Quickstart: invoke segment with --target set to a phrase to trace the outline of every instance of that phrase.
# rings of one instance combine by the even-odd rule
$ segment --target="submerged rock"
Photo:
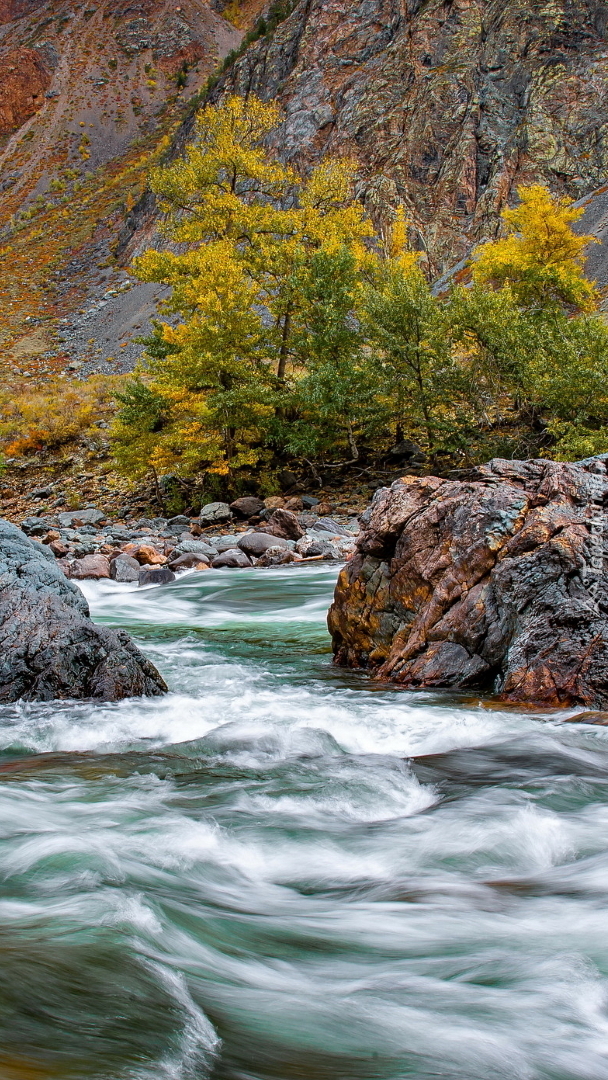
[[[581,705],[602,710],[608,708],[608,587],[603,575],[606,541],[603,506],[608,496],[606,455],[572,464],[538,460],[523,462],[496,459],[474,471],[471,482],[407,477],[378,492],[364,517],[355,555],[341,573],[328,619],[337,664],[366,668],[409,688],[467,687],[496,692],[505,700],[555,706]]]
[[[110,701],[137,695],[156,696],[166,691],[166,685],[154,667],[137,649],[126,632],[113,630],[94,624],[89,617],[88,603],[79,589],[67,580],[49,548],[29,539],[15,526],[0,519],[0,702],[11,702],[19,699],[48,701],[58,698],[97,698]]]

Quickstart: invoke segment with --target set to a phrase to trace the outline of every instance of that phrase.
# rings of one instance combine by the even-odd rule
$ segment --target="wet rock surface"
[[[364,516],[356,553],[341,573],[328,619],[337,664],[368,669],[407,688],[471,688],[498,693],[503,700],[557,707],[579,705],[604,711],[608,705],[608,590],[603,572],[606,545],[603,507],[608,497],[606,455],[571,464],[539,460],[521,462],[496,459],[474,471],[470,482],[408,477],[378,491]]]
[[[142,695],[156,696],[167,690],[164,682],[154,667],[139,651],[125,632],[109,630],[90,621],[87,602],[77,587],[67,580],[52,552],[9,523],[0,519],[0,701],[98,698],[107,701]]]

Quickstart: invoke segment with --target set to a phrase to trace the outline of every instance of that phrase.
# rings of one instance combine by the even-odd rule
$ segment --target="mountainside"
[[[153,312],[158,291],[144,285],[129,286],[124,273],[115,274],[110,254],[124,227],[125,216],[144,192],[150,161],[186,113],[188,97],[200,90],[221,59],[241,41],[242,33],[203,0],[189,0],[182,6],[161,0],[93,0],[89,6],[43,0],[1,0],[0,5],[0,337],[8,373],[45,374],[85,357],[102,369],[124,366],[140,351],[129,343]]]
[[[328,153],[349,154],[358,161],[362,174],[361,195],[379,223],[387,207],[404,201],[412,221],[412,240],[428,254],[431,272],[442,273],[470,250],[472,241],[495,234],[499,214],[518,183],[543,182],[553,191],[579,200],[605,182],[608,163],[608,6],[601,0],[375,0],[300,0],[290,17],[279,26],[273,37],[250,48],[229,72],[219,91],[255,92],[265,99],[279,98],[287,117],[276,143],[288,160],[309,163]]]

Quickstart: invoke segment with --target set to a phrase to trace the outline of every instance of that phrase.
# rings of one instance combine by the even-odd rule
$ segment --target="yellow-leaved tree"
[[[134,271],[142,280],[162,282],[173,290],[165,308],[180,319],[157,324],[148,348],[147,372],[126,389],[114,431],[117,456],[130,472],[171,472],[191,476],[201,472],[224,473],[263,462],[291,404],[293,385],[307,364],[305,321],[310,314],[311,280],[318,276],[318,255],[351,260],[357,266],[366,258],[365,241],[373,232],[353,194],[354,167],[350,161],[328,159],[305,178],[273,157],[267,139],[282,117],[276,106],[253,98],[230,97],[218,107],[206,107],[197,118],[194,140],[186,149],[184,158],[154,170],[150,180],[165,216],[166,236],[185,247],[179,254],[150,250],[135,261]],[[331,276],[324,275],[331,293]]]
[[[543,185],[517,188],[520,203],[514,208],[505,210],[502,215],[507,233],[506,237],[477,246],[472,269],[474,282],[479,285],[510,286],[517,302],[524,307],[546,309],[552,305],[568,308],[574,312],[589,312],[597,308],[598,296],[595,285],[584,276],[585,251],[595,237],[576,234],[571,227],[582,217],[583,209],[574,207],[570,200],[553,197]]]

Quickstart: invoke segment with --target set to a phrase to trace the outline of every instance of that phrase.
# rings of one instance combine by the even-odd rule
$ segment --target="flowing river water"
[[[0,711],[0,1076],[2,1080],[469,1080],[608,1080],[608,729],[564,725],[561,719],[494,709],[471,698],[408,693],[332,668],[325,619],[335,580],[335,567],[310,566],[260,571],[217,571],[185,575],[170,586],[141,590],[113,584],[83,583],[95,619],[128,629],[166,677],[172,692],[164,698],[110,704],[62,703],[5,705]]]

